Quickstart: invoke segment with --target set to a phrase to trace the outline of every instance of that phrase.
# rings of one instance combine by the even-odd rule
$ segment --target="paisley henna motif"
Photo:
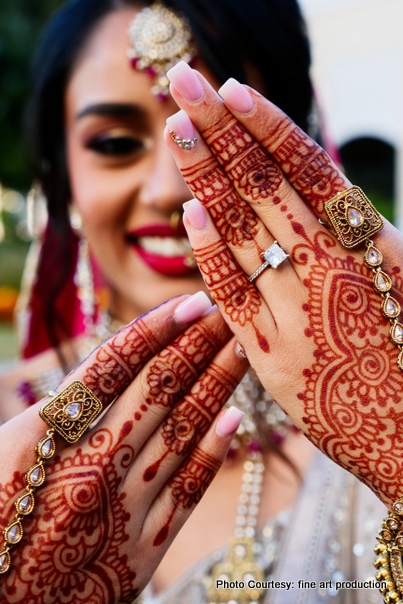
[[[230,334],[224,339],[218,336],[205,324],[201,322],[190,328],[157,356],[155,361],[151,365],[147,375],[147,381],[148,393],[145,400],[148,405],[161,405],[168,408],[174,406],[188,390],[211,361],[221,345],[228,340]]]
[[[323,244],[325,237],[319,232],[313,240],[296,246],[300,261],[303,256],[310,267],[308,279],[304,282],[308,292],[308,302],[303,306],[309,320],[309,327],[304,334],[315,343],[314,360],[312,366],[304,371],[305,389],[298,396],[304,405],[304,422],[309,436],[327,455],[375,489],[382,498],[394,500],[401,495],[401,469],[399,459],[403,458],[403,419],[399,410],[402,388],[402,376],[396,362],[395,348],[389,339],[387,322],[380,316],[378,295],[373,290],[370,271],[352,256],[342,259],[333,257]],[[395,280],[396,289],[403,291],[403,280],[398,275]]]
[[[84,454],[81,449],[76,450],[74,455],[56,459],[47,469],[47,484],[37,492],[35,514],[28,518],[25,524],[24,545],[14,551],[12,572],[4,578],[3,593],[8,603],[21,602],[28,604],[39,604],[49,599],[68,604],[72,603],[98,604],[102,602],[131,602],[138,591],[133,587],[136,575],[130,565],[126,543],[129,538],[125,528],[130,516],[125,504],[126,495],[120,488],[126,468],[130,465],[134,453],[131,447],[113,443],[111,431],[104,429],[94,433],[89,442],[90,452]],[[5,485],[0,492],[8,494],[11,488],[15,488],[18,481],[15,477],[12,485]]]

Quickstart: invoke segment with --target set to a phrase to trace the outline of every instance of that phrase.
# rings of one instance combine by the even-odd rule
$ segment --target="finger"
[[[189,300],[191,296],[179,296],[164,303],[140,317],[122,329],[97,348],[81,365],[71,372],[61,383],[58,388],[59,392],[72,381],[80,380],[89,388],[101,402],[104,409],[128,386],[146,362],[156,354],[188,326],[198,316],[197,312],[189,315],[179,312],[179,316],[174,315],[176,310],[180,311],[181,304]],[[51,399],[44,398],[18,417],[29,418],[29,437],[16,450],[21,461],[16,467],[21,467],[22,460],[29,459],[32,455],[32,443],[36,444],[44,435],[46,425],[37,412]],[[199,307],[199,317],[211,304],[203,293],[206,302]],[[58,451],[66,446],[66,442],[58,437]],[[15,417],[13,421],[19,421]]]
[[[225,458],[233,436],[239,425],[244,414],[232,406],[222,414],[190,455],[176,471],[169,482],[162,490],[151,508],[143,528],[141,538],[149,539],[150,534],[153,546],[166,549],[201,499],[217,472]]]
[[[166,416],[183,398],[216,355],[231,338],[232,334],[217,308],[213,307],[210,312],[192,325],[166,348],[150,360],[133,382],[119,398],[119,404],[113,406],[98,427],[109,426],[116,434],[125,425],[124,442],[134,447],[136,453],[140,451],[144,444],[157,429]]]
[[[272,246],[275,240],[273,236],[249,205],[234,188],[202,139],[198,140],[197,144],[190,152],[176,143],[179,134],[179,140],[195,140],[196,132],[184,110],[167,119],[167,128],[165,132],[165,138],[192,191],[208,210],[213,219],[217,230],[228,247],[234,258],[246,275],[251,275],[263,264],[263,253]],[[295,279],[294,266],[287,261],[275,277],[268,272],[257,280],[256,284],[269,305],[279,302],[273,288],[282,290],[291,286],[290,280]],[[198,221],[195,212],[196,228],[203,231],[206,225],[203,213]],[[189,219],[192,202],[186,204]],[[290,229],[294,239],[296,234]]]
[[[215,418],[232,394],[244,375],[249,365],[243,360],[236,357],[233,338],[216,356],[190,390],[168,415],[154,434],[146,443],[136,461],[136,472],[142,476],[142,486],[138,485],[138,503],[147,509],[156,495],[178,467],[209,429]]]
[[[316,215],[325,219],[324,203],[340,192],[351,186],[350,182],[337,167],[326,152],[276,106],[248,86],[243,86],[234,80],[230,80],[220,89],[220,93],[227,106],[253,137],[273,156],[290,183],[300,195],[315,211]],[[247,113],[243,112],[244,107],[237,101],[237,95],[248,96],[250,100]]]
[[[172,69],[170,76],[176,86],[178,75],[182,77],[186,76],[186,82],[197,80],[203,91],[202,101],[198,102],[188,102],[172,87],[172,93],[177,103],[185,109],[222,168],[208,175],[208,187],[206,187],[206,169],[200,170],[200,152],[181,153],[172,142],[168,143],[178,165],[190,189],[201,202],[205,203],[205,190],[213,198],[222,181],[221,173],[232,184],[240,199],[247,203],[260,219],[257,230],[260,234],[262,223],[271,234],[270,241],[262,235],[258,245],[265,251],[276,239],[286,251],[292,250],[296,237],[295,232],[302,224],[308,232],[325,230],[318,223],[268,152],[225,107],[221,99],[204,78],[185,64],[181,74],[181,67]],[[252,269],[253,260],[244,259],[243,246],[240,253],[234,255],[241,266],[250,274],[257,268],[256,258]],[[228,196],[227,203],[233,208],[237,206],[236,200]],[[247,215],[243,207],[238,207],[236,213]],[[305,272],[298,267],[298,271],[305,277]],[[209,208],[214,205],[212,199]],[[183,84],[179,77],[179,85]],[[262,246],[265,239],[267,244]],[[257,119],[254,112],[253,119]]]
[[[167,119],[167,128],[164,134],[166,142],[172,153],[191,191],[208,210],[212,217],[216,227],[221,236],[246,274],[251,274],[261,262],[261,255],[274,240],[272,236],[246,201],[238,194],[233,185],[201,137],[198,137],[190,120],[183,110]],[[190,153],[177,143],[178,137],[181,141],[186,138],[193,140],[198,139],[196,144]]]

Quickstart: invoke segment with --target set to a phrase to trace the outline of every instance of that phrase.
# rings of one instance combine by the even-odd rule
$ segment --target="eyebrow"
[[[77,114],[76,120],[78,120],[89,115],[110,116],[117,117],[139,117],[143,115],[143,111],[137,104],[123,103],[102,103],[98,104],[93,104],[86,107]]]

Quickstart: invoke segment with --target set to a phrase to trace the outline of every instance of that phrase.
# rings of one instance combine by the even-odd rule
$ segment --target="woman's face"
[[[111,290],[112,312],[122,320],[128,321],[170,297],[182,293],[193,293],[204,287],[199,273],[193,262],[189,268],[186,253],[190,250],[183,230],[182,237],[175,237],[173,212],[181,211],[183,203],[192,197],[164,142],[162,135],[167,117],[177,111],[177,106],[170,97],[165,103],[159,103],[151,92],[151,82],[148,76],[131,68],[127,56],[129,25],[136,13],[136,9],[123,9],[105,16],[88,41],[75,65],[66,90],[65,111],[68,163],[73,201],[82,218],[84,232]]]

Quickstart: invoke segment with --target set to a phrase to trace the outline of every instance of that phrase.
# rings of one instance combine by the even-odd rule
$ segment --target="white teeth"
[[[190,252],[191,252],[191,248],[189,240],[185,238],[159,237],[153,236],[138,237],[138,244],[147,252],[167,257],[184,256]]]

